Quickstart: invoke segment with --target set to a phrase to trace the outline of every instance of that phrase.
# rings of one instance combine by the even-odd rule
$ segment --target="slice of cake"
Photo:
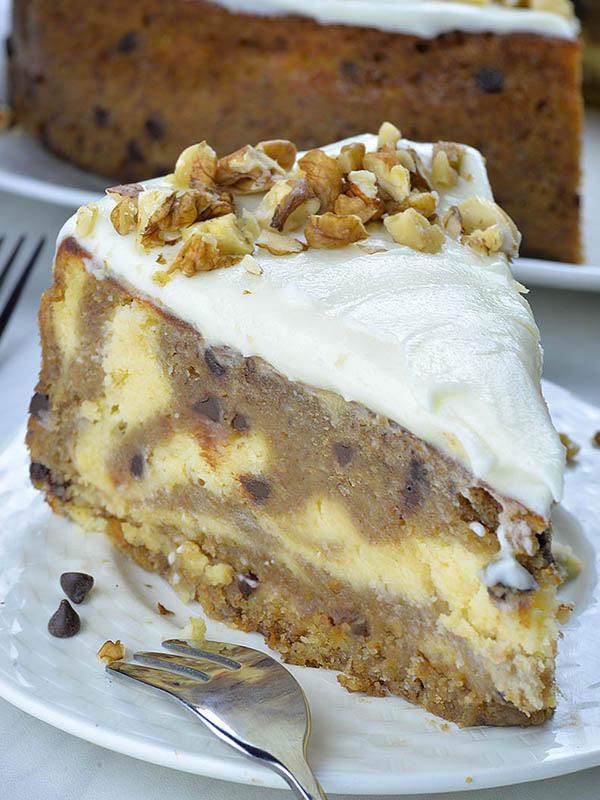
[[[573,262],[581,260],[579,225],[579,165],[582,116],[581,89],[581,47],[570,0],[368,0],[251,0],[136,0],[135,4],[114,0],[81,4],[80,0],[21,0],[13,5],[13,27],[9,50],[9,88],[18,121],[50,149],[82,166],[121,181],[134,181],[165,173],[188,143],[207,139],[221,156],[247,143],[282,136],[307,149],[370,130],[374,120],[391,119],[413,140],[459,140],[480,149],[486,158],[494,194],[522,231],[525,254]]]
[[[541,350],[533,315],[507,265],[521,238],[511,219],[494,203],[480,153],[455,143],[419,144],[401,139],[395,126],[385,123],[377,137],[366,135],[297,156],[293,143],[274,139],[219,158],[205,142],[184,150],[172,175],[145,184],[112,186],[105,198],[79,210],[60,232],[52,288],[44,295],[40,315],[44,359],[28,426],[32,478],[54,509],[87,527],[102,529],[138,563],[165,576],[186,598],[198,598],[208,614],[245,630],[257,630],[292,663],[336,668],[345,687],[374,694],[395,693],[459,724],[540,724],[555,707],[554,666],[557,637],[556,573],[550,547],[550,508],[561,492],[564,453],[540,392]]]

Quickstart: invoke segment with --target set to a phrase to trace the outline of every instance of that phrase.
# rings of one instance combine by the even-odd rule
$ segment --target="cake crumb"
[[[594,435],[592,439],[592,443],[595,447],[599,447],[600,449],[600,430],[594,434]]]
[[[182,628],[180,634],[183,639],[202,641],[205,639],[206,631],[206,624],[202,618],[200,618],[189,616],[189,623]]]
[[[469,776],[467,778],[466,776],[465,782],[470,784],[471,783],[473,782],[473,778]]]
[[[577,577],[581,571],[582,566],[582,562],[575,554],[571,546],[560,542],[555,541],[552,545],[552,549],[559,575],[563,584]]]
[[[162,603],[158,602],[157,605],[158,610],[161,615],[174,615],[175,612],[172,611],[165,607]]]
[[[561,442],[566,450],[566,459],[567,463],[571,463],[576,457],[580,451],[580,446],[572,440],[570,438],[566,433],[559,433],[559,437]]]
[[[109,664],[113,662],[124,658],[125,650],[121,641],[118,639],[115,641],[109,640],[105,641],[98,651],[96,656],[105,664]]]

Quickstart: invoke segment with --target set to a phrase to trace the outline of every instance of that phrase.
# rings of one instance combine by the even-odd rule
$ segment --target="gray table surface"
[[[31,800],[58,798],[65,800],[105,800],[111,798],[158,800],[173,797],[182,800],[282,800],[292,797],[287,791],[244,786],[187,774],[141,762],[77,739],[33,718],[0,699],[0,799]],[[45,234],[47,242],[42,259],[0,345],[0,442],[23,420],[37,375],[39,356],[36,325],[36,314],[40,294],[50,281],[50,267],[56,233],[71,210],[0,192],[0,233],[31,232],[31,236]],[[533,288],[529,296],[542,336],[545,354],[545,377],[567,388],[593,404],[600,405],[600,294]],[[576,800],[600,800],[600,767],[562,777],[503,788],[436,795],[441,800],[560,800],[568,796]]]

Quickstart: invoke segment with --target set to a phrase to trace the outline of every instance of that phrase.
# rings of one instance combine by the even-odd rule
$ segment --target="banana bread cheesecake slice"
[[[540,724],[555,708],[554,662],[558,635],[557,575],[551,551],[550,509],[561,493],[564,454],[540,390],[541,355],[538,327],[507,262],[518,252],[520,236],[511,219],[494,203],[480,153],[455,143],[416,144],[386,122],[377,136],[366,135],[297,156],[292,142],[264,141],[219,159],[205,141],[182,152],[172,175],[146,183],[111,187],[103,199],[80,209],[59,234],[52,287],[44,294],[39,318],[44,359],[27,429],[32,479],[54,509],[88,528],[101,528],[138,563],[165,576],[185,599],[198,598],[208,614],[242,629],[259,631],[291,663],[335,668],[344,687],[378,695],[391,692],[459,724]]]

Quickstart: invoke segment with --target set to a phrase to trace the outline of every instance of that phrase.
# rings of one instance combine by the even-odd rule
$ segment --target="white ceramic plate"
[[[0,532],[0,695],[22,709],[59,728],[100,745],[148,761],[212,777],[282,788],[281,779],[221,744],[177,704],[160,694],[111,682],[94,654],[105,639],[121,639],[129,650],[158,648],[163,637],[176,635],[191,615],[202,615],[199,605],[183,606],[165,581],[136,567],[113,548],[101,534],[84,533],[73,524],[53,515],[27,480],[27,464],[22,428],[0,456],[0,504],[4,517]],[[576,466],[567,470],[565,501],[556,513],[556,537],[572,545],[585,564],[581,576],[561,590],[566,601],[576,601],[576,611],[565,629],[558,660],[559,704],[555,718],[538,729],[476,728],[461,730],[396,697],[372,698],[343,691],[330,671],[290,667],[308,696],[314,722],[309,756],[328,793],[379,794],[423,793],[495,786],[549,777],[600,764],[600,591],[597,581],[600,553],[598,529],[600,450],[591,446],[590,438],[600,427],[600,411],[553,385],[544,387],[557,426],[583,446]],[[77,636],[63,641],[51,638],[45,625],[62,597],[58,576],[66,570],[81,570],[95,575],[94,591],[79,608],[83,628]],[[209,621],[208,636],[266,649],[259,635],[241,633]],[[177,613],[172,617],[159,616],[156,609],[159,601]]]
[[[102,194],[107,184],[107,179],[80,169],[52,155],[18,127],[0,132],[0,189],[37,199],[74,208],[92,201]],[[584,161],[583,210],[586,265],[567,265],[556,262],[520,258],[512,267],[516,278],[525,284],[586,291],[600,291],[600,227],[592,220],[592,213],[600,207],[600,189],[597,178],[600,173],[600,112],[588,112],[584,140]],[[9,32],[9,12],[10,0],[0,0],[0,43]],[[5,65],[4,48],[0,48],[0,97],[2,90]]]

